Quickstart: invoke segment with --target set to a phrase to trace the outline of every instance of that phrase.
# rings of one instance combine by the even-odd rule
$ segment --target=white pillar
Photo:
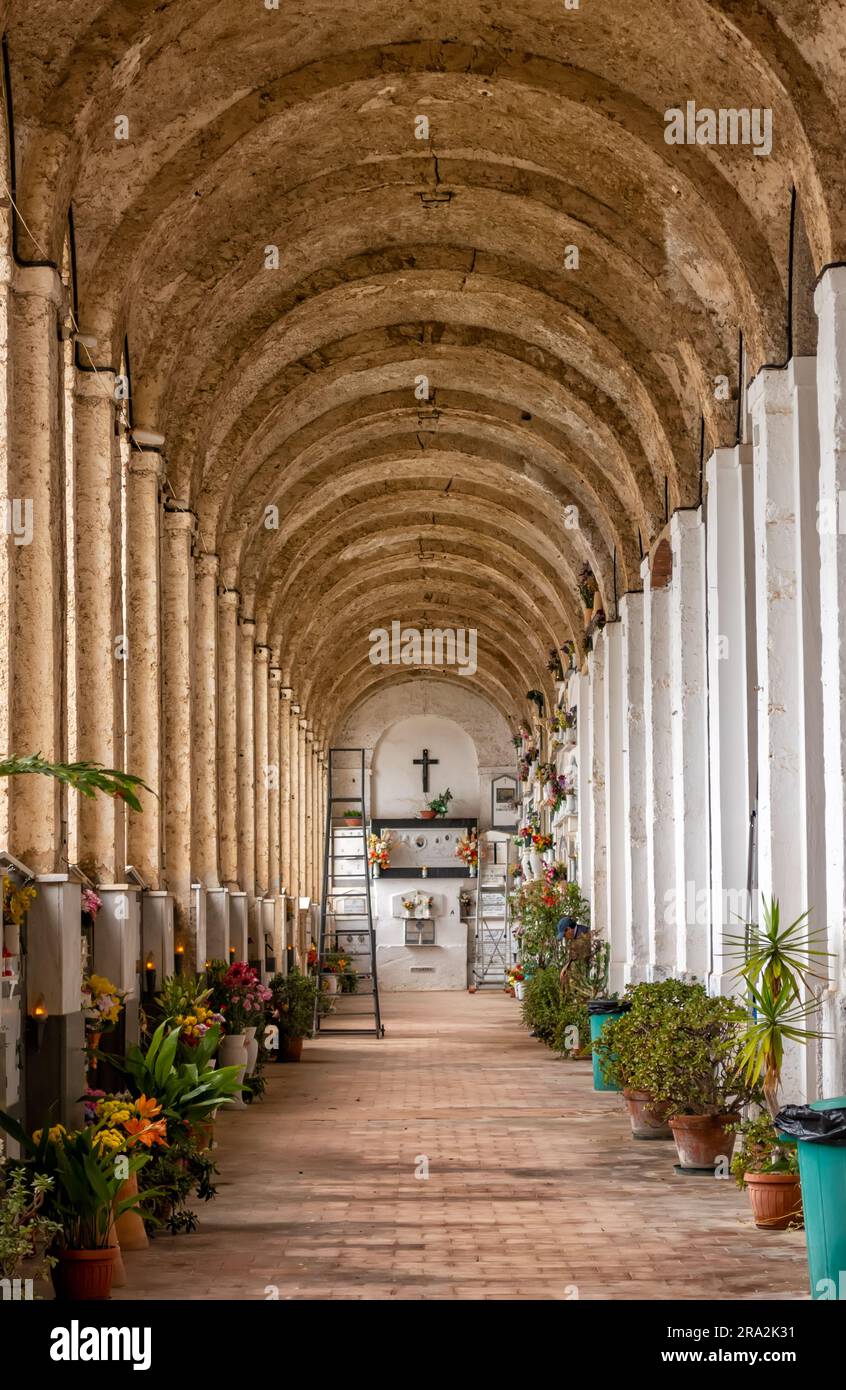
[[[622,648],[623,755],[622,760],[622,838],[621,853],[624,877],[623,917],[626,931],[625,981],[641,982],[646,978],[649,956],[647,925],[649,916],[648,903],[648,869],[646,819],[646,736],[644,720],[644,596],[642,592],[630,592],[622,596],[619,604]]]
[[[738,934],[738,918],[748,914],[747,889],[751,808],[755,790],[755,708],[756,662],[754,608],[754,549],[752,541],[752,451],[749,445],[717,449],[706,464],[709,706],[709,765],[711,842],[712,987],[715,993],[733,992],[738,984],[727,955],[726,938]]]
[[[820,461],[820,531],[823,734],[825,801],[826,911],[831,989],[824,1004],[822,1028],[829,1035],[822,1042],[822,1093],[837,1097],[845,1090],[842,1009],[846,987],[846,945],[843,938],[846,930],[846,818],[844,802],[846,795],[846,584],[846,267],[834,267],[825,272],[816,288],[815,305],[819,321],[817,381]]]
[[[705,632],[705,538],[701,509],[677,511],[669,522],[674,571],[669,591],[670,611],[670,659],[676,942],[675,967],[678,972],[704,980],[710,969],[710,903],[706,647]]]
[[[606,821],[605,806],[606,791],[605,690],[606,643],[603,633],[596,635],[589,663],[588,710],[589,778],[591,845],[591,868],[588,894],[591,907],[591,922],[602,936],[608,940],[608,909]]]
[[[646,826],[648,885],[647,918],[650,980],[658,980],[673,975],[677,968],[674,933],[675,857],[670,671],[670,610],[669,591],[665,588],[653,589],[648,560],[644,560],[642,572],[645,584],[644,597],[644,708],[646,783]]]
[[[626,883],[624,841],[625,834],[623,772],[624,722],[623,703],[623,641],[621,623],[617,621],[607,623],[603,633],[605,652],[604,705],[605,749],[604,753],[605,775],[606,918],[606,935],[611,945],[610,986],[612,990],[622,990],[627,980],[628,935],[626,909]]]
[[[220,877],[224,885],[232,892],[239,888],[238,875],[238,730],[237,719],[238,697],[238,618],[239,595],[236,589],[222,588],[218,596],[218,669],[219,699],[217,737]]]
[[[589,677],[580,673],[575,677],[571,687],[572,698],[577,710],[577,759],[578,781],[577,791],[578,819],[577,837],[578,877],[583,892],[587,897],[592,871],[591,843],[592,839],[591,820],[590,761]]]
[[[166,887],[174,894],[176,933],[187,957],[186,968],[202,969],[204,960],[193,964],[195,944],[191,924],[191,673],[192,667],[191,616],[191,548],[194,519],[190,511],[165,511],[162,566],[163,655],[164,826]]]

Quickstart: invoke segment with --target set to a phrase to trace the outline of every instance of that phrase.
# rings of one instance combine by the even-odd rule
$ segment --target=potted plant
[[[762,899],[762,924],[746,923],[743,936],[731,938],[732,954],[741,961],[737,969],[746,987],[747,1023],[742,1036],[741,1062],[748,1085],[761,1087],[767,1113],[750,1122],[748,1131],[741,1130],[744,1153],[749,1149],[746,1139],[758,1149],[749,1151],[757,1161],[738,1180],[748,1189],[756,1224],[779,1231],[796,1224],[796,1211],[800,1203],[798,1157],[778,1134],[774,1123],[780,1104],[781,1077],[785,1043],[794,1042],[805,1045],[820,1034],[805,1025],[818,1009],[815,999],[803,1000],[802,987],[809,989],[819,978],[812,961],[830,954],[818,945],[825,933],[808,930],[808,912],[803,913],[791,923],[782,927],[779,901]]]
[[[28,1278],[34,1283],[44,1277],[55,1264],[56,1258],[49,1248],[61,1230],[60,1224],[45,1214],[43,1206],[53,1187],[53,1179],[46,1174],[29,1172],[26,1167],[11,1160],[2,1159],[2,1147],[0,1147],[0,1278],[13,1284],[13,1297],[17,1297],[13,1282]]]
[[[215,1025],[221,1025],[217,1032],[220,1038],[225,1020],[223,1013],[215,1010],[211,1003],[212,987],[206,987],[204,977],[194,974],[165,977],[160,992],[155,1001],[156,1011],[160,1019],[180,1033],[180,1056],[182,1060],[189,1060],[200,1041]]]
[[[221,1062],[225,1065],[244,1065],[244,1076],[254,1070],[258,1051],[256,1031],[271,996],[270,990],[262,984],[255,969],[245,962],[234,962],[226,968],[225,962],[211,962],[210,971],[212,982],[210,997],[215,1011],[223,1016],[226,1033],[221,1045]],[[240,1096],[235,1103],[236,1109],[245,1106]]]
[[[668,1120],[677,1148],[681,1170],[713,1170],[722,1157],[730,1158],[734,1142],[733,1127],[745,1105],[756,1099],[757,1089],[744,1080],[741,1059],[746,1012],[735,1001],[723,996],[709,997],[700,986],[685,997],[677,1007],[664,1008],[656,1021],[650,1067],[643,1072],[643,1086],[659,1104],[668,1102]]]
[[[445,816],[450,803],[453,799],[453,795],[448,787],[445,791],[439,793],[427,803],[426,809],[419,813],[421,819],[433,819]]]
[[[740,1143],[731,1162],[731,1171],[740,1189],[748,1191],[756,1227],[778,1232],[797,1228],[802,1224],[802,1205],[798,1154],[795,1144],[780,1139],[769,1113],[763,1112],[752,1118],[746,1119],[734,1127]]]
[[[353,809],[348,809],[343,811],[342,816],[344,823],[347,828],[353,828],[362,826],[362,816],[361,812]]]
[[[653,1091],[656,1064],[660,1065],[653,1052],[664,1013],[668,1010],[677,1011],[693,994],[705,994],[703,985],[672,979],[627,986],[623,998],[630,1006],[627,1012],[607,1023],[594,1047],[605,1073],[621,1091],[629,1116],[633,1138],[640,1140],[671,1139],[673,1134],[667,1122],[673,1103],[656,1101]]]
[[[300,1062],[304,1038],[311,1036],[313,1029],[317,984],[315,977],[292,970],[286,975],[277,974],[270,982],[272,999],[271,1014],[279,1029],[279,1061],[290,1062]]]
[[[592,619],[595,599],[598,589],[591,566],[586,562],[580,570],[578,582],[579,591],[583,606],[585,627],[587,627]]]
[[[61,1301],[104,1300],[110,1296],[117,1247],[113,1235],[114,1217],[139,1204],[138,1194],[119,1199],[118,1194],[123,1182],[147,1163],[150,1156],[137,1151],[127,1152],[126,1138],[105,1120],[78,1131],[68,1131],[61,1125],[46,1127],[29,1136],[11,1117],[0,1112],[0,1126],[19,1144],[26,1155],[25,1166],[34,1175],[46,1176],[52,1181],[44,1204],[46,1214],[59,1225],[56,1265],[51,1269],[56,1296]],[[118,1154],[124,1162],[115,1163]]]

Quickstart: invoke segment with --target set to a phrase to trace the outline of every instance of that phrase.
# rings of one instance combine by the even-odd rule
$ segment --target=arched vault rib
[[[366,444],[352,453],[332,456],[318,468],[300,474],[295,481],[286,471],[274,496],[278,498],[278,516],[270,512],[270,501],[231,540],[244,540],[237,565],[228,543],[222,547],[226,569],[235,568],[249,581],[274,568],[296,531],[305,525],[324,526],[326,508],[344,509],[363,486],[370,490],[378,507],[382,495],[405,488],[425,488],[432,507],[448,496],[453,501],[459,496],[471,512],[477,498],[538,527],[549,540],[564,547],[573,573],[589,562],[603,586],[603,597],[610,598],[608,557],[617,550],[618,534],[600,507],[597,525],[589,504],[594,500],[583,488],[573,492],[498,450],[493,443],[470,434],[474,421],[469,420],[466,437],[438,431],[429,436],[404,434]],[[621,584],[637,575],[635,554],[626,537],[619,550]],[[267,519],[279,522],[275,529],[264,524]]]

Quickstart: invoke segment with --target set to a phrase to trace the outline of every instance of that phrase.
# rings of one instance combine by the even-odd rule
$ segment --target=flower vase
[[[246,1047],[247,1059],[245,1075],[252,1075],[255,1070],[259,1048],[259,1044],[256,1038],[256,1034],[257,1030],[256,1026],[245,1027],[244,1035],[246,1039]]]
[[[137,1208],[133,1207],[114,1217],[114,1229],[121,1251],[147,1249],[149,1243],[142,1216]],[[138,1195],[137,1174],[133,1173],[119,1188],[115,1200],[116,1205],[130,1197],[134,1197]]]
[[[379,865],[374,863],[372,866],[372,875],[373,879],[377,879],[380,875],[380,869]]]
[[[524,882],[529,882],[533,878],[531,855],[529,849],[524,849],[521,854],[521,860]]]
[[[477,864],[469,864],[469,877],[476,877],[477,873]]]
[[[338,991],[338,976],[330,972],[323,975],[322,987],[324,992],[329,995],[336,995]]]
[[[247,1057],[246,1048],[247,1042],[246,1033],[234,1033],[224,1035],[219,1047],[218,1054],[221,1066],[239,1066],[238,1080],[242,1083],[246,1071]],[[245,1109],[246,1105],[240,1092],[236,1092],[231,1099],[231,1108],[240,1109]]]
[[[541,853],[535,849],[530,850],[530,857],[531,877],[534,879],[539,879],[543,873],[544,863]]]

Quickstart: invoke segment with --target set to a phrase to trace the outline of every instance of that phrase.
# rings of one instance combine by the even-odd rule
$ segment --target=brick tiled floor
[[[247,1111],[223,1115],[218,1123],[219,1197],[201,1212],[201,1229],[192,1236],[158,1236],[148,1251],[125,1255],[129,1283],[115,1298],[237,1298],[332,1299],[806,1298],[806,1268],[802,1233],[775,1235],[755,1231],[745,1198],[730,1181],[675,1176],[672,1142],[633,1142],[619,1097],[592,1091],[590,1064],[560,1061],[522,1028],[516,1003],[502,994],[422,993],[385,996],[385,1039],[322,1039],[306,1043],[301,1065],[270,1066],[267,1099]]]

